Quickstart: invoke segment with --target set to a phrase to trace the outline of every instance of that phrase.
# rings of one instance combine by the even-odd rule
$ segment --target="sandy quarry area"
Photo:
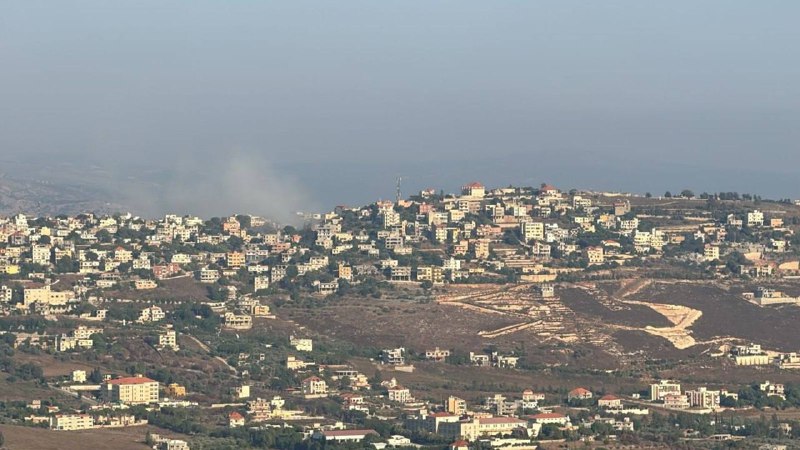
[[[647,326],[641,330],[666,339],[678,349],[684,349],[689,348],[697,344],[696,340],[692,337],[689,329],[702,315],[702,311],[684,306],[679,305],[645,302],[641,301],[625,300],[624,297],[638,293],[650,284],[650,280],[637,280],[623,285],[613,298],[618,301],[624,303],[649,307],[665,317],[674,326],[668,327],[657,327]]]
[[[634,301],[625,301],[625,303],[641,305],[646,306],[661,314],[674,325],[671,327],[654,327],[648,326],[642,330],[648,333],[666,339],[678,349],[685,349],[694,346],[697,342],[691,335],[690,327],[702,316],[702,311],[679,305],[662,304]]]

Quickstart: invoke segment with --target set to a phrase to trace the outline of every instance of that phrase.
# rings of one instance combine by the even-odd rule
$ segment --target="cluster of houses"
[[[796,369],[800,368],[800,356],[795,352],[783,352],[764,350],[760,344],[751,343],[747,345],[724,346],[723,349],[727,349],[728,354],[733,362],[739,366],[762,366],[773,365],[783,369]]]
[[[658,256],[666,246],[679,246],[685,239],[700,239],[704,245],[696,260],[718,262],[734,251],[744,254],[750,262],[739,266],[740,273],[756,277],[800,271],[798,261],[784,260],[791,232],[778,213],[757,210],[731,215],[718,222],[698,210],[697,225],[652,226],[652,216],[643,221],[635,214],[630,197],[572,191],[567,194],[545,183],[537,189],[510,187],[490,190],[478,182],[464,185],[459,195],[441,195],[427,189],[408,200],[383,201],[357,208],[340,207],[330,213],[309,216],[312,234],[264,230],[265,220],[249,216],[233,216],[210,222],[197,217],[169,215],[155,221],[130,215],[29,218],[21,214],[0,220],[0,272],[24,281],[24,291],[16,295],[10,286],[0,288],[0,305],[9,310],[63,314],[94,289],[119,290],[123,284],[138,290],[154,289],[170,278],[190,276],[207,285],[247,273],[247,292],[266,292],[284,279],[316,274],[311,286],[317,293],[330,294],[372,276],[392,281],[440,284],[476,276],[492,278],[505,268],[517,271],[524,280],[547,283],[561,274],[584,270],[558,261],[574,258],[585,262],[585,267],[621,264],[641,255]],[[229,328],[244,329],[248,326],[244,315],[268,315],[257,302],[237,305],[227,321]],[[769,243],[726,241],[727,232],[743,228],[769,236]],[[620,237],[585,246],[579,245],[581,234],[608,231]],[[82,282],[62,287],[46,279],[55,273],[86,275]],[[438,246],[444,255],[438,263],[424,257],[419,248]],[[175,243],[181,245],[181,252],[164,251]],[[776,298],[765,294],[762,299]]]
[[[567,193],[545,183],[537,188],[503,188],[490,190],[479,183],[468,183],[455,195],[443,195],[427,189],[407,200],[387,201],[310,216],[306,230],[272,229],[263,219],[251,216],[234,216],[210,220],[171,214],[155,221],[130,215],[29,218],[22,214],[0,220],[0,273],[5,281],[0,288],[0,315],[72,316],[88,323],[50,335],[14,329],[14,344],[72,353],[92,348],[106,330],[95,322],[109,322],[108,310],[123,303],[137,306],[136,315],[119,323],[157,332],[157,351],[179,351],[178,334],[169,323],[169,306],[136,300],[141,292],[164,288],[180,278],[192,279],[212,292],[203,302],[220,318],[220,328],[234,332],[251,330],[260,320],[275,318],[261,298],[276,291],[310,290],[306,293],[324,297],[374,280],[432,286],[478,279],[505,283],[510,271],[522,280],[538,284],[541,297],[553,297],[552,283],[560,276],[617,267],[640,257],[659,258],[669,246],[677,248],[688,239],[701,241],[701,249],[683,258],[724,273],[724,258],[738,251],[747,259],[737,267],[738,275],[758,278],[800,272],[800,263],[791,259],[790,230],[777,213],[752,210],[718,220],[699,211],[679,212],[688,224],[655,226],[652,215],[637,215],[629,197],[572,191]],[[547,426],[570,431],[604,422],[618,432],[633,431],[633,416],[649,412],[610,394],[597,397],[587,388],[575,388],[562,401],[596,408],[590,420],[572,421],[567,408],[548,406],[545,395],[528,389],[519,396],[493,395],[471,408],[465,400],[451,395],[444,404],[432,405],[416,398],[413,392],[393,379],[379,382],[378,393],[366,375],[349,366],[317,365],[307,354],[315,349],[311,338],[290,336],[286,368],[299,375],[289,393],[305,400],[333,398],[346,410],[366,412],[387,404],[404,412],[403,427],[410,433],[425,432],[451,439],[458,450],[481,438],[514,446],[504,439],[532,440]],[[164,386],[142,375],[114,378],[107,376],[98,384],[88,384],[86,371],[76,370],[65,388],[74,392],[93,393],[101,404],[113,409],[121,405],[185,405],[186,387],[174,383]],[[239,406],[226,414],[227,426],[234,428],[272,420],[308,420],[304,411],[288,408],[283,396],[251,398],[250,384],[240,384],[230,393]],[[663,380],[650,386],[650,401],[665,409],[717,411],[721,399],[737,394],[700,387],[683,392],[678,382]],[[67,412],[52,410],[45,416],[30,415],[30,422],[47,423],[54,431],[145,424],[129,415],[106,415],[97,410]],[[784,368],[800,368],[797,354],[764,351],[757,345],[731,347],[728,354],[737,365],[777,365]],[[308,427],[307,438],[339,442],[358,442],[376,434],[374,430],[350,429],[337,424]],[[515,369],[520,358],[497,352],[469,352],[470,365]],[[380,363],[399,372],[413,372],[405,347],[381,350]],[[797,299],[771,289],[761,288],[747,298],[761,306],[797,303]],[[452,357],[450,350],[436,347],[418,356],[439,363]],[[189,449],[184,441],[156,438],[153,445],[173,450]],[[752,242],[729,242],[728,233],[747,228]],[[784,396],[782,385],[765,382],[759,388],[768,395]],[[587,245],[581,237],[601,232],[610,237]],[[408,437],[392,436],[386,445],[408,445]],[[305,276],[310,283],[298,283]]]

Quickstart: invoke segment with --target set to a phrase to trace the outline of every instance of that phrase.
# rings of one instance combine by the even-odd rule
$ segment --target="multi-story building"
[[[141,311],[140,316],[137,320],[137,322],[142,323],[155,322],[165,319],[166,315],[160,307],[153,305],[153,306],[146,308]]]
[[[482,198],[485,196],[486,192],[485,186],[477,182],[473,182],[462,186],[462,195],[468,197],[478,198]]]
[[[328,388],[326,382],[318,377],[314,376],[302,380],[301,389],[303,395],[307,397],[322,397],[327,396]]]
[[[527,421],[512,417],[483,417],[478,419],[478,433],[482,436],[489,436],[510,434],[518,429],[523,429],[527,428]]]
[[[391,276],[391,281],[411,281],[411,277],[412,271],[411,267],[407,266],[399,266],[390,268]]]
[[[703,254],[704,260],[709,261],[719,260],[720,254],[719,246],[711,244],[707,244],[704,246],[704,250]]]
[[[409,389],[401,386],[395,386],[388,389],[388,400],[400,403],[407,403],[413,400]]]
[[[447,401],[446,410],[448,413],[453,414],[458,416],[462,416],[466,414],[467,410],[467,404],[465,400],[454,396],[450,396]]]
[[[167,330],[160,334],[159,335],[159,348],[169,348],[175,351],[179,350],[179,347],[177,343],[177,336],[175,330]]]
[[[399,213],[392,210],[385,210],[380,213],[381,216],[383,228],[387,229],[396,226],[400,225],[401,221],[401,217]]]
[[[35,303],[51,305],[65,305],[70,297],[70,293],[66,291],[52,291],[49,285],[46,285],[40,288],[26,288],[23,292],[23,307],[29,307]]]
[[[386,349],[382,350],[382,360],[384,364],[397,365],[405,365],[405,349],[401,347],[402,348],[390,349]]]
[[[224,315],[224,326],[229,329],[246,330],[252,328],[252,316],[244,314],[235,314],[231,312],[226,312]]]
[[[254,290],[257,292],[261,290],[267,290],[270,286],[270,278],[265,275],[254,276]]]
[[[249,398],[250,396],[250,385],[240,385],[233,388],[232,391],[233,396],[238,399]]]
[[[604,251],[603,247],[596,246],[598,247],[587,247],[585,250],[585,254],[587,258],[590,265],[599,264],[604,264]]]
[[[425,358],[431,360],[438,362],[445,361],[445,359],[449,357],[451,353],[450,350],[445,349],[441,349],[438,347],[436,347],[432,350],[426,350],[425,354]]]
[[[421,282],[425,281],[429,281],[435,284],[440,284],[444,283],[444,272],[442,268],[437,266],[419,266],[416,270],[416,280]]]
[[[201,283],[212,284],[219,280],[220,276],[220,272],[214,269],[204,268],[199,271],[199,278]]]
[[[681,394],[681,387],[680,383],[674,381],[666,380],[660,380],[659,382],[650,385],[650,400],[653,401],[663,400],[667,394]]]
[[[240,252],[228,252],[226,255],[226,264],[228,268],[239,268],[244,266],[246,262],[246,257],[244,253]]]
[[[33,245],[31,248],[32,255],[31,260],[34,264],[45,265],[50,264],[51,260],[52,248],[48,245]]]
[[[309,352],[313,351],[313,340],[306,338],[298,338],[294,336],[290,336],[290,345],[294,347],[298,351],[302,351]]]
[[[94,428],[94,420],[92,416],[84,414],[58,414],[50,418],[50,430],[70,431]]]
[[[663,396],[664,406],[671,409],[686,409],[690,407],[689,401],[686,395],[681,394],[677,393],[670,393]]]
[[[758,210],[754,210],[747,213],[747,223],[748,227],[754,227],[763,226],[764,222],[764,213]]]
[[[7,286],[4,285],[0,287],[0,302],[5,303],[10,303],[13,299],[13,289]]]
[[[705,387],[701,387],[694,390],[687,390],[686,393],[690,406],[711,409],[717,409],[720,405],[720,391],[715,391],[709,390]]]
[[[103,334],[104,330],[101,328],[88,327],[81,325],[74,329],[71,333],[73,337],[80,339],[90,339],[92,335],[97,334]]]
[[[531,221],[529,222],[523,222],[521,225],[521,233],[523,238],[525,242],[529,242],[532,240],[545,240],[545,230],[543,222],[535,222]]]
[[[93,340],[89,338],[83,338],[83,339],[72,336],[69,336],[65,334],[61,334],[56,337],[56,350],[60,352],[64,352],[76,349],[87,349],[93,347]]]
[[[186,396],[186,387],[175,383],[170,383],[165,389],[165,393],[167,397],[173,398],[177,398]]]
[[[473,248],[473,252],[476,259],[488,259],[490,255],[490,247],[488,239],[478,239],[473,241],[472,242]]]
[[[159,382],[140,375],[132,377],[126,377],[108,380],[103,384],[102,388],[103,394],[107,401],[129,404],[144,404],[157,403],[159,400]]]
[[[766,382],[759,384],[759,390],[764,393],[768,396],[776,396],[784,398],[785,394],[785,388],[783,384],[774,384],[768,381],[764,381]]]

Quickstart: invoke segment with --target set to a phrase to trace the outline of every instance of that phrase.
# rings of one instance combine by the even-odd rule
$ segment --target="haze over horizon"
[[[169,1],[93,2],[8,1],[0,18],[0,158],[12,167],[28,164],[63,181],[91,182],[147,214],[181,210],[207,215],[244,211],[284,218],[292,210],[327,209],[337,204],[357,204],[394,196],[395,177],[402,175],[406,194],[428,186],[452,190],[473,179],[492,186],[549,182],[557,186],[660,193],[677,190],[750,192],[773,198],[800,197],[797,174],[800,113],[799,60],[800,30],[796,25],[800,3],[787,1],[580,2],[576,1],[504,2],[453,1],[437,2],[262,2]],[[103,176],[77,175],[59,169],[64,163],[89,165]]]

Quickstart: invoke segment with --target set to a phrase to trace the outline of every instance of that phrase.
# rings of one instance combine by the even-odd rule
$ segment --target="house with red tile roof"
[[[581,387],[574,389],[568,393],[568,399],[571,400],[575,399],[576,400],[580,400],[591,399],[593,396],[592,392],[584,388]]]
[[[229,422],[229,427],[232,428],[243,426],[244,426],[245,422],[245,418],[239,413],[235,411],[231,412],[228,416]]]
[[[598,400],[598,406],[602,408],[609,408],[613,409],[622,407],[622,401],[618,396],[610,395],[605,395]]]
[[[483,198],[486,193],[485,186],[480,183],[476,182],[472,182],[462,186],[462,194],[463,196],[479,198]]]
[[[467,450],[469,449],[469,445],[467,441],[463,440],[457,440],[450,445],[449,449],[452,450]]]

